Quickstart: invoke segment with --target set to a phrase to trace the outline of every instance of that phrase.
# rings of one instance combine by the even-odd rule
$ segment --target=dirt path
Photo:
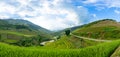
[[[45,45],[47,43],[54,42],[56,40],[52,40],[48,41],[45,41],[40,43],[40,45]]]
[[[102,40],[90,38],[78,36],[73,34],[71,34],[72,36],[82,39],[90,40],[100,42],[111,42],[111,40]]]

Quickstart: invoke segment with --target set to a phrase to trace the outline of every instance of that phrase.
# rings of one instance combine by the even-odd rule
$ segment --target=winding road
[[[90,38],[78,36],[71,33],[72,36],[82,39],[90,40],[100,42],[111,42],[111,40],[102,40]]]

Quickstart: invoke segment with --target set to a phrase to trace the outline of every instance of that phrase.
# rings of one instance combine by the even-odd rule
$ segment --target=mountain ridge
[[[29,21],[21,19],[3,19],[6,21],[11,24],[17,24],[26,25],[32,28],[33,29],[40,31],[44,31],[46,33],[50,33],[51,31],[37,25]]]
[[[110,19],[103,19],[105,20],[101,20],[97,21],[87,24],[80,28],[78,28],[72,32],[74,33],[74,34],[86,37],[94,38],[107,39],[112,39],[110,38],[118,39],[120,36],[119,37],[120,32],[119,28],[120,29],[119,25],[120,27],[120,23],[114,20]],[[113,35],[118,35],[116,36]]]
[[[50,35],[51,31],[49,34],[49,31],[32,23],[30,22],[29,21],[16,19],[17,20],[9,19],[0,19],[0,42],[4,42],[10,44],[18,44],[20,41],[20,44],[22,40],[25,45],[24,40],[28,46],[29,45],[33,43],[33,42],[35,43],[39,44],[36,42],[40,41],[39,42],[48,40],[52,38],[52,35]],[[28,42],[31,41],[32,41],[32,42]]]

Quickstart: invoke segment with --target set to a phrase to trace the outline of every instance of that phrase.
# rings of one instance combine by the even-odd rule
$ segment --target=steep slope
[[[78,26],[70,28],[68,29],[71,29],[71,34],[72,32],[71,36],[68,37],[63,35],[66,35],[64,34],[66,29],[62,30],[58,32],[56,32],[60,37],[61,35],[61,39],[59,39],[59,40],[53,43],[49,44],[49,46],[56,47],[62,45],[64,45],[66,47],[68,46],[60,43],[65,41],[64,40],[66,41],[71,44],[73,45],[71,46],[75,46],[71,48],[82,48],[95,45],[105,42],[109,42],[113,40],[118,39],[120,38],[120,26],[119,28],[120,24],[120,23],[116,22],[115,20],[109,19],[103,19],[105,20],[100,20],[87,24],[80,26]],[[82,39],[84,38],[88,38],[88,39]],[[90,38],[93,38],[89,40],[87,40]],[[83,38],[78,38],[81,37]],[[62,38],[64,39],[63,41]],[[71,47],[70,45],[69,47]],[[94,41],[95,40],[97,41]]]
[[[105,20],[101,20],[93,22],[89,24],[85,25],[80,28],[79,28],[74,31],[73,30],[73,34],[80,36],[92,38],[99,39],[119,39],[120,37],[120,23],[119,23],[114,20],[108,19],[103,19]]]
[[[46,29],[39,27],[42,29],[36,30],[39,28],[35,29],[37,27],[35,26],[34,28],[34,24],[31,23],[27,21],[23,20],[19,20],[19,19],[14,21],[13,19],[8,19],[6,20],[0,20],[0,40],[1,42],[5,42],[10,44],[14,43],[18,43],[18,42],[22,41],[22,39],[25,41],[32,40],[30,41],[34,40],[32,41],[36,42],[36,39],[38,41],[40,37],[42,39],[39,41],[44,41],[50,39],[52,36],[48,33],[44,31],[48,31]],[[31,39],[29,39],[30,37]]]
[[[48,30],[39,26],[32,23],[26,20],[18,19],[5,19],[5,21],[9,22],[9,23],[14,25],[15,24],[24,25],[28,26],[33,29],[36,30],[41,31],[45,33],[50,33],[52,32]]]

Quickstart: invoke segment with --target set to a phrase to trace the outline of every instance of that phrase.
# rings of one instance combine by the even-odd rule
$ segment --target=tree
[[[65,30],[66,37],[67,36],[71,35],[70,34],[70,30]]]
[[[29,47],[27,46],[32,46],[32,39],[31,38],[27,38],[23,37],[25,38],[19,40],[17,44],[17,45],[22,46]]]
[[[34,45],[39,45],[41,43],[42,39],[40,35],[37,36],[33,37],[32,38],[32,42],[30,42]]]
[[[39,44],[41,41],[42,43],[42,38],[44,38],[40,35],[37,36]]]

